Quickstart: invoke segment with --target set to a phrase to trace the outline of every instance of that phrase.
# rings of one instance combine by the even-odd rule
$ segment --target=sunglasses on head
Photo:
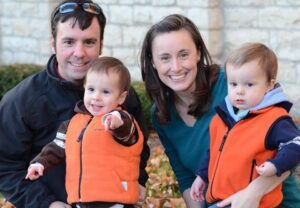
[[[63,4],[58,7],[54,14],[54,17],[59,13],[63,14],[70,13],[77,11],[84,11],[89,13],[99,15],[102,11],[98,4],[92,3],[80,3],[72,2],[68,2]]]

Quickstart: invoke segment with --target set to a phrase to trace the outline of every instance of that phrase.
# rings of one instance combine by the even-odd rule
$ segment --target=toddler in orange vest
[[[26,178],[32,180],[36,179],[43,175],[43,172],[66,160],[66,188],[68,196],[68,203],[82,207],[123,207],[124,204],[135,204],[138,200],[139,183],[138,185],[140,156],[143,145],[143,135],[139,128],[137,123],[129,113],[122,109],[122,105],[127,95],[130,85],[130,74],[127,68],[118,59],[111,57],[101,57],[94,61],[86,76],[84,84],[84,101],[79,102],[74,109],[78,113],[68,121],[64,122],[59,128],[54,141],[45,146],[40,154],[31,161]]]
[[[277,66],[277,58],[273,51],[264,45],[259,43],[250,43],[244,45],[232,53],[227,60],[225,67],[227,78],[228,94],[225,99],[216,109],[217,113],[212,120],[210,126],[210,150],[205,163],[200,167],[196,173],[197,176],[191,188],[190,197],[195,200],[200,201],[206,199],[209,203],[213,203],[223,200],[247,187],[249,183],[260,175],[267,177],[276,177],[293,168],[300,162],[300,132],[288,114],[292,105],[287,98],[279,84],[276,84]],[[275,189],[263,196],[258,206],[262,208],[277,207],[282,200],[281,185],[278,185]],[[203,192],[207,188],[205,196]],[[211,207],[218,207],[216,204]]]

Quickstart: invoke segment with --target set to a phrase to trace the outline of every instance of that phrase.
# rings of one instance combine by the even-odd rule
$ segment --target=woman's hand
[[[193,183],[191,187],[190,193],[190,197],[195,201],[203,201],[205,200],[203,192],[206,186],[206,184],[202,179],[200,176],[197,176]]]
[[[205,207],[204,202],[205,201],[194,201],[190,196],[191,188],[189,188],[185,190],[182,194],[182,196],[186,205],[186,207],[191,208],[203,208]]]
[[[262,197],[262,195],[260,195],[260,192],[254,193],[250,190],[246,188],[234,194],[217,204],[218,207],[225,207],[229,205],[231,205],[231,208],[257,208]]]
[[[231,208],[241,208],[239,207],[248,208],[254,208],[258,207],[260,201],[263,196],[271,191],[284,181],[289,175],[291,171],[287,171],[284,173],[279,177],[275,176],[265,177],[264,176],[260,176],[254,180],[244,189],[230,196],[219,203],[218,202],[218,207],[224,207],[231,204]]]
[[[139,208],[142,207],[145,201],[146,197],[146,188],[143,186],[139,184],[139,197],[138,201],[134,206],[135,208]]]

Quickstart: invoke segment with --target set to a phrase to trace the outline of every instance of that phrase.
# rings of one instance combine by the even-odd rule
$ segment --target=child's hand
[[[43,175],[44,170],[44,166],[42,164],[38,163],[35,163],[30,165],[27,171],[27,175],[26,175],[25,179],[35,180],[39,178],[39,177]]]
[[[274,164],[268,161],[265,162],[259,166],[256,166],[256,169],[258,173],[259,174],[263,176],[272,176],[276,174],[277,170]]]
[[[114,111],[111,113],[107,114],[104,116],[104,120],[103,122],[105,127],[105,131],[116,129],[123,125],[124,123],[119,112],[118,111]]]
[[[201,201],[205,200],[203,193],[203,192],[205,188],[206,184],[201,178],[202,177],[197,176],[193,183],[191,187],[190,193],[190,197],[195,201]]]
[[[59,201],[55,201],[51,203],[49,207],[50,208],[71,208],[71,206],[65,203]]]

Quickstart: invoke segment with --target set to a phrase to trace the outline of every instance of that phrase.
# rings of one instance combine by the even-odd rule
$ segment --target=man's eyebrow
[[[96,38],[87,38],[82,41],[84,42],[97,42],[99,40]]]
[[[74,40],[74,38],[69,37],[66,37],[62,38],[62,40]]]

